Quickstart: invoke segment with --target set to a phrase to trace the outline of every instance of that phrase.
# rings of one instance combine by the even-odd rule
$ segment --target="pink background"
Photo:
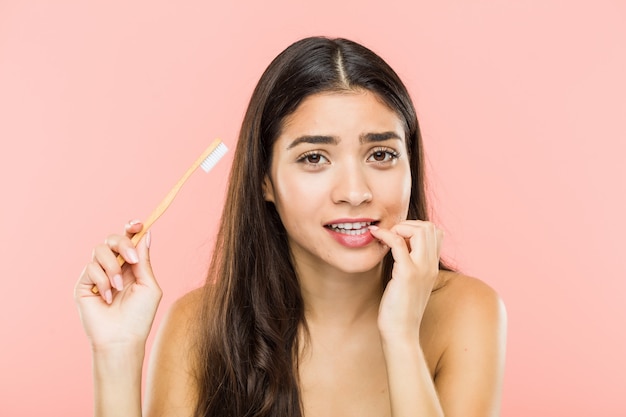
[[[461,270],[481,278],[498,290],[509,308],[509,334],[502,416],[624,416],[626,384],[626,221],[626,3],[622,1],[527,1],[465,0],[364,2],[339,0],[239,2],[181,1],[48,1],[0,0],[0,175],[1,187],[0,416],[89,415],[91,411],[90,353],[72,298],[72,288],[94,245],[133,217],[145,217],[190,164],[216,136],[233,146],[242,116],[254,84],[269,61],[292,41],[310,34],[351,37],[380,52],[405,80],[416,102],[424,134],[437,219],[447,231],[445,253]],[[208,176],[198,171],[153,230],[153,260],[165,294],[157,322],[174,299],[203,282],[232,153]]]

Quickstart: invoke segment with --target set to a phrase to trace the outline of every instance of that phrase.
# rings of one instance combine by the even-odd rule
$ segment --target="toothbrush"
[[[207,173],[215,166],[228,150],[226,146],[220,139],[215,139],[203,153],[189,168],[182,177],[153,211],[144,223],[142,230],[134,235],[131,240],[135,246],[157,219],[164,213],[184,184],[195,170],[200,167]],[[117,260],[121,267],[125,262],[122,256],[118,255]],[[98,294],[99,292],[95,284],[92,288],[92,293]]]

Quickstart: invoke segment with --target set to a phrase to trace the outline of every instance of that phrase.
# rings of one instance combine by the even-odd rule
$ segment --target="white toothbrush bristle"
[[[229,149],[222,142],[208,155],[200,165],[203,170],[208,173],[219,161],[226,153]]]

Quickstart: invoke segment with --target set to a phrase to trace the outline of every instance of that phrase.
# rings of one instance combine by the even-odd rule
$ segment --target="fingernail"
[[[113,277],[113,282],[115,287],[118,291],[122,291],[123,289],[123,280],[121,275],[117,274]]]
[[[368,226],[369,230],[371,230],[375,231],[379,229],[379,227],[375,225],[370,225]]]
[[[111,304],[112,302],[112,293],[110,289],[107,289],[105,292],[105,301],[108,303],[106,304]]]
[[[135,219],[131,220],[125,225],[125,230],[127,230],[131,228],[135,225],[139,223],[140,223],[140,221]]]
[[[149,248],[150,248],[151,242],[151,232],[152,231],[148,230],[145,236],[146,240],[146,247]]]
[[[127,257],[130,263],[134,264],[138,262],[138,256],[135,250],[136,249],[128,249],[126,252]]]

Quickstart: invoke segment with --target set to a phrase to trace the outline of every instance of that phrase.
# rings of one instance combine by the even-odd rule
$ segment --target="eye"
[[[399,153],[391,149],[387,148],[375,148],[368,158],[368,162],[369,161],[379,164],[386,164],[394,162],[399,156]]]
[[[320,153],[316,151],[312,151],[302,154],[296,161],[302,163],[309,165],[321,165],[329,163],[328,159]]]

